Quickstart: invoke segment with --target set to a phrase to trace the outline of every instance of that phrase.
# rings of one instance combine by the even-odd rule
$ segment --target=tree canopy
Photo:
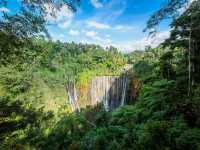
[[[148,48],[143,51],[139,50],[126,54],[121,53],[114,47],[103,48],[99,45],[89,44],[65,43],[58,41],[53,41],[40,37],[41,32],[46,32],[45,5],[50,3],[57,9],[62,8],[61,1],[53,0],[24,0],[19,11],[15,14],[4,13],[1,19],[0,27],[0,149],[7,150],[102,150],[200,150],[200,49],[200,0],[194,1],[187,7],[183,13],[172,21],[171,26],[170,37],[156,48]],[[106,111],[102,103],[92,106],[88,106],[92,100],[87,99],[88,89],[98,91],[101,89],[94,89],[89,85],[94,76],[117,76],[124,75],[123,68],[128,62],[131,67],[127,74],[128,80],[128,88],[126,92],[126,105],[111,111]],[[188,1],[184,0],[171,0],[149,19],[147,28],[151,31],[167,16],[176,16],[178,11],[186,5]],[[79,98],[77,103],[81,106],[80,112],[73,112],[70,108],[70,104],[67,96],[69,88],[72,87],[69,83],[73,83],[78,90]],[[75,11],[75,1],[63,1],[63,3]],[[6,6],[6,0],[2,0],[1,4]],[[115,87],[108,90],[114,93]]]
[[[75,12],[77,7],[80,2],[79,0],[58,0],[60,1],[54,0],[21,0],[23,1],[18,1],[19,5],[19,9],[16,13],[12,14],[8,12],[4,11],[3,10],[3,15],[0,19],[0,32],[5,33],[3,34],[15,36],[15,38],[24,39],[37,36],[38,34],[43,32],[48,38],[48,32],[46,28],[47,22],[45,18],[46,15],[50,15],[54,17],[56,17],[56,12],[60,10],[63,6],[67,6],[71,11]],[[0,0],[0,6],[2,7],[6,7],[8,3],[7,0]]]
[[[143,30],[145,31],[149,31],[150,33],[150,34],[155,32],[156,30],[156,28],[164,19],[171,18],[173,19],[178,17],[179,15],[180,17],[181,11],[182,10],[184,10],[184,6],[186,10],[187,5],[192,1],[188,0],[168,0],[165,4],[164,3],[162,7],[161,5],[161,8],[152,15],[147,22],[147,25],[145,29]]]

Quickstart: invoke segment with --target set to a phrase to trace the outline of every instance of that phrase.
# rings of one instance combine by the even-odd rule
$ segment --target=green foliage
[[[29,38],[38,36],[42,33],[49,37],[48,31],[47,31],[46,27],[46,23],[48,22],[45,15],[49,15],[53,17],[56,17],[56,13],[61,7],[66,6],[71,9],[71,11],[75,12],[80,0],[59,0],[61,1],[53,0],[34,0],[26,1],[28,0],[24,0],[21,2],[17,2],[19,7],[19,11],[18,9],[15,13],[12,13],[4,12],[0,19],[0,31],[2,35],[2,32],[5,36],[9,36],[11,40],[12,39],[15,39],[22,40],[22,42],[27,40],[31,40]],[[7,7],[8,3],[8,0],[1,0],[0,2],[0,6],[3,7]],[[49,13],[47,9],[51,9],[51,13]],[[6,42],[10,44],[10,40]],[[49,7],[46,6],[48,5]]]
[[[26,72],[18,72],[17,70],[13,69],[11,71],[10,67],[9,69],[7,68],[3,68],[2,66],[0,76],[1,80],[0,82],[4,87],[8,93],[14,93],[12,94],[16,95],[20,93],[26,92],[31,85],[31,77],[29,76],[27,76]]]
[[[178,147],[179,150],[186,149],[190,150],[199,149],[200,147],[200,142],[199,144],[200,138],[199,139],[200,132],[199,128],[197,129],[198,128],[194,129],[196,128],[188,130],[187,130],[183,132],[179,138],[177,138],[176,143]]]
[[[133,105],[124,106],[117,109],[112,112],[105,112],[101,105],[94,107],[87,107],[79,112],[67,113],[66,108],[59,107],[59,111],[55,111],[55,105],[52,106],[54,113],[48,112],[42,106],[47,104],[44,99],[50,100],[49,95],[62,95],[61,92],[56,92],[56,89],[63,89],[67,81],[75,80],[80,87],[87,84],[91,77],[95,75],[101,75],[103,72],[109,74],[115,74],[119,73],[120,67],[124,65],[125,61],[121,54],[111,51],[105,51],[98,47],[87,45],[66,44],[41,41],[36,41],[37,49],[42,48],[44,53],[37,51],[37,59],[39,62],[31,67],[30,71],[20,70],[15,65],[11,71],[9,66],[1,68],[1,77],[2,75],[1,86],[7,91],[6,93],[14,98],[18,97],[22,98],[26,98],[25,104],[19,106],[14,103],[7,104],[9,100],[5,100],[0,104],[6,104],[1,107],[9,115],[0,117],[5,118],[1,123],[2,128],[7,122],[8,130],[5,130],[1,136],[2,140],[1,148],[6,149],[13,147],[16,149],[44,149],[54,150],[75,149],[80,150],[85,149],[104,150],[119,150],[123,149],[138,150],[181,150],[185,148],[193,150],[198,150],[200,145],[199,138],[199,132],[200,122],[199,118],[200,110],[200,97],[198,84],[193,90],[195,92],[189,98],[187,95],[187,86],[184,86],[187,79],[184,72],[185,67],[182,63],[186,57],[177,49],[171,50],[168,48],[159,53],[157,59],[150,59],[155,55],[155,51],[160,51],[162,48],[149,50],[143,54],[142,58],[135,62],[134,67],[134,77],[140,79],[143,83],[138,96]],[[24,85],[24,81],[28,81],[29,85],[24,91],[19,88]],[[13,115],[8,108],[15,107],[16,112]],[[39,99],[37,110],[32,108]],[[112,63],[114,60],[118,65]],[[32,76],[27,76],[32,72]],[[46,89],[54,89],[52,91]],[[54,51],[55,47],[58,50]],[[74,50],[70,51],[72,47]]]
[[[147,25],[144,31],[150,30],[150,34],[154,33],[156,30],[156,26],[158,26],[163,20],[168,18],[171,17],[175,18],[176,17],[180,15],[180,11],[179,11],[180,9],[185,7],[190,1],[188,0],[170,0],[168,1],[161,6],[161,8],[152,15],[147,22]]]
[[[188,36],[188,32],[176,32],[180,29],[183,29],[190,19],[190,13],[194,15],[194,18],[198,18],[199,14],[195,12],[195,1],[193,4],[178,20],[174,21],[173,26],[176,27],[172,31],[171,42],[178,43],[175,47],[171,45],[167,47],[149,48],[144,51],[137,51],[126,55],[126,58],[114,48],[110,47],[105,50],[99,46],[70,43],[66,43],[47,41],[43,39],[31,39],[31,45],[26,41],[21,41],[16,37],[11,38],[11,33],[6,37],[2,32],[0,43],[1,54],[0,83],[0,149],[29,150],[63,150],[67,149],[72,150],[123,150],[200,150],[200,89],[198,69],[200,65],[199,60],[199,53],[198,32],[192,33],[192,39],[196,42],[196,47],[193,51],[195,55],[191,58],[193,65],[191,94],[187,95],[188,85],[187,58],[188,54],[183,47],[188,47],[184,40],[180,45],[179,39],[183,40]],[[88,83],[93,76],[102,75],[117,75],[121,73],[121,69],[127,62],[134,63],[133,72],[132,76],[142,83],[133,105],[124,106],[110,112],[106,112],[101,105],[90,107],[82,108],[80,113],[72,112],[70,114],[66,103],[66,94],[65,87],[68,82],[76,81],[76,85],[82,90],[84,96]],[[160,9],[159,14],[155,14],[149,23],[148,28],[152,28],[162,20],[165,14],[170,14],[185,4],[184,1],[171,0],[168,7]],[[195,20],[193,25],[196,27],[199,22]],[[11,40],[6,47],[6,40]],[[158,17],[158,20],[154,20],[154,17]],[[179,35],[180,39],[175,36]]]
[[[7,97],[2,97],[0,100],[0,119],[1,135],[0,133],[1,140],[1,144],[0,149],[13,149],[11,148],[18,149],[18,147],[24,148],[32,145],[24,144],[27,142],[26,138],[34,136],[34,138],[32,139],[38,140],[43,139],[45,129],[44,127],[48,125],[49,120],[54,116],[51,112],[45,113],[44,114],[42,110],[37,110],[29,106],[27,106],[21,101],[14,101],[9,99],[11,98]],[[21,144],[19,143],[21,140]]]
[[[66,43],[46,41],[42,39],[36,39],[32,41],[33,45],[29,46],[25,49],[20,47],[20,54],[24,55],[15,55],[14,59],[9,58],[9,60],[2,59],[3,63],[0,69],[0,78],[1,76],[0,86],[4,92],[0,93],[2,97],[8,95],[14,98],[27,99],[27,102],[33,104],[38,107],[45,107],[45,110],[57,110],[58,108],[66,103],[67,95],[65,88],[68,82],[72,81],[76,81],[78,88],[84,88],[86,89],[90,80],[93,76],[102,75],[112,75],[121,74],[120,69],[126,62],[122,54],[117,52],[107,51],[102,48],[98,46],[92,45],[87,45],[71,43]],[[6,59],[8,54],[3,54]],[[3,48],[6,50],[6,47]]]

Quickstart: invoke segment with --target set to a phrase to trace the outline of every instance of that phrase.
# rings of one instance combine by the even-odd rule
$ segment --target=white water
[[[128,84],[128,79],[127,75],[122,75],[124,76],[97,76],[92,79],[89,85],[89,87],[87,99],[87,104],[90,105],[94,106],[100,103],[103,103],[103,105],[106,111],[112,110],[120,106],[122,106],[126,103],[126,99],[127,95],[126,96]],[[72,109],[72,111],[79,111],[80,113],[80,108],[78,102],[79,97],[77,93],[77,90],[74,83],[69,83],[67,89],[68,95],[68,99]]]
[[[124,75],[125,76],[98,76],[93,78],[90,84],[89,96],[88,99],[90,100],[90,104],[93,105],[103,102],[105,110],[111,110],[120,106],[122,106],[125,104],[126,96],[127,91],[128,77]]]
[[[80,108],[78,102],[78,97],[76,88],[74,83],[69,83],[71,84],[68,84],[67,90],[68,94],[68,98],[72,111],[76,111],[80,112]]]

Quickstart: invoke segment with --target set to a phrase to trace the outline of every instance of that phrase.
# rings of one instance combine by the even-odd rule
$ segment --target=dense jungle
[[[19,0],[19,11],[11,12],[5,9],[10,4],[9,0],[0,0],[0,46],[0,150],[7,150],[200,150],[200,0],[168,0],[156,11],[149,17],[144,30],[151,38],[155,35],[159,26],[163,20],[170,18],[170,36],[156,47],[147,46],[143,49],[136,49],[130,52],[124,52],[112,45],[106,47],[93,43],[64,42],[53,38],[49,33],[47,26],[48,22],[46,16],[56,17],[56,13],[60,11],[64,5],[75,15],[79,8],[86,1],[78,0]],[[52,6],[52,12],[48,15],[46,7],[47,4]]]

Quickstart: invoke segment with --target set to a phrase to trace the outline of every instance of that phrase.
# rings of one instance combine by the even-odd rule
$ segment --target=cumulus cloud
[[[92,44],[93,43],[98,44],[103,47],[105,48],[111,46],[113,46],[119,49],[120,51],[125,52],[130,52],[136,50],[143,50],[147,47],[145,46],[150,46],[153,48],[157,47],[160,43],[164,42],[170,35],[170,31],[163,31],[159,33],[157,33],[155,37],[151,38],[150,37],[146,37],[141,39],[124,42],[117,41],[119,42],[113,41],[111,40],[111,36],[108,34],[107,34],[103,37],[99,36],[98,32],[92,31],[86,31],[84,30],[82,31],[88,39],[83,40],[80,42],[84,43],[88,43]]]
[[[105,38],[105,42],[108,44],[111,44],[112,42],[112,40],[108,38],[106,40]]]
[[[90,40],[83,40],[80,42],[85,43],[91,44],[93,43],[98,44],[103,47],[105,48],[110,46],[114,46],[115,47],[119,50],[123,52],[131,52],[135,50],[143,50],[147,47],[145,46],[151,46],[153,48],[157,47],[160,43],[164,42],[164,40],[168,38],[170,34],[170,32],[168,31],[164,31],[159,33],[153,38],[147,38],[147,37],[137,40],[130,41],[126,42],[115,42],[111,40],[111,39],[107,37],[107,35],[106,34],[105,38],[100,37],[97,32],[91,31],[89,31],[85,33],[87,33],[87,37],[90,37]]]
[[[110,34],[106,34],[106,37],[109,38],[112,36]]]
[[[102,1],[104,4],[103,9],[102,7],[101,11],[96,11],[94,19],[97,18],[99,20],[103,20],[105,22],[114,22],[119,19],[119,17],[123,14],[127,7],[127,1],[123,0],[102,0]]]
[[[145,43],[153,47],[157,47],[160,43],[164,42],[168,37],[169,39],[170,33],[170,32],[168,29],[167,31],[163,31],[159,33],[156,34],[155,37],[151,38],[145,38]]]
[[[94,31],[86,31],[86,33],[85,33],[87,37],[94,38],[96,37],[98,33]]]
[[[166,40],[170,35],[170,31],[162,31],[164,32],[157,33],[157,35],[155,37],[151,38],[146,37],[138,40],[128,41],[130,42],[119,43],[115,44],[117,43],[112,43],[112,45],[116,47],[120,50],[126,52],[128,52],[136,50],[144,50],[146,46],[151,46],[153,48],[157,47],[160,44]]]
[[[58,23],[58,27],[62,28],[65,29],[63,28],[68,28],[71,24],[71,20],[64,20],[66,21],[62,21]]]
[[[88,20],[90,21],[86,21],[86,25],[87,23],[88,27],[92,27],[100,30],[114,30],[122,32],[129,31],[134,29],[134,27],[125,25],[121,25],[111,26],[107,24],[98,22],[93,20]]]
[[[87,42],[90,41],[90,43],[93,43],[101,45],[103,47],[107,46],[107,45],[112,43],[112,41],[109,37],[105,36],[106,37],[102,37],[97,33],[99,32],[91,31],[84,31],[85,35],[85,36],[89,38],[90,39],[86,40]]]
[[[0,10],[0,12],[10,12],[10,10],[9,9],[5,7],[1,7]]]
[[[77,36],[81,34],[80,33],[78,30],[72,30],[72,28],[69,32],[69,35],[73,36]]]
[[[58,11],[54,6],[51,5],[53,4],[45,4],[46,17],[45,15],[45,17],[47,21],[51,23],[56,24],[61,28],[65,28],[69,27],[72,21],[73,17],[73,13],[67,5],[63,5]],[[55,12],[55,16],[52,15],[52,12]]]
[[[102,23],[90,20],[91,21],[87,21],[86,23],[89,27],[93,27],[99,29],[110,29],[111,27],[109,25]]]
[[[96,8],[102,8],[103,6],[103,4],[98,1],[100,0],[91,0],[91,4]]]
[[[130,26],[122,25],[118,25],[114,27],[114,30],[121,31],[129,31],[134,29],[134,27]]]

